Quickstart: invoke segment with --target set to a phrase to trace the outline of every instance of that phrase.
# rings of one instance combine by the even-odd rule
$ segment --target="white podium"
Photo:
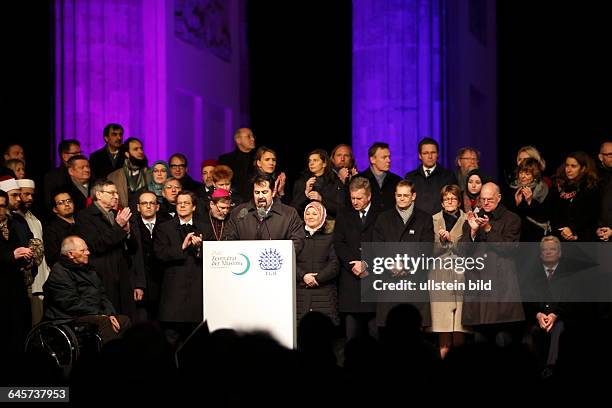
[[[268,332],[285,347],[292,348],[296,347],[295,290],[296,268],[294,246],[291,240],[263,240],[259,241],[203,241],[203,303],[204,316],[211,332],[218,329],[227,328],[238,330],[264,330]]]

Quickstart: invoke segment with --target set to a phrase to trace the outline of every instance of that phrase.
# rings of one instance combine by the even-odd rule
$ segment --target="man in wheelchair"
[[[114,307],[106,295],[102,282],[93,267],[89,265],[89,250],[84,240],[77,236],[68,236],[62,241],[60,260],[54,264],[49,277],[43,286],[44,298],[44,320],[60,323],[88,323],[97,327],[98,333],[104,344],[118,337],[130,324],[129,317],[122,315],[117,315]]]

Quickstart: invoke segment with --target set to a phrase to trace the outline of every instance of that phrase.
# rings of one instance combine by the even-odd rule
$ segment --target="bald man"
[[[462,324],[472,326],[492,342],[502,333],[517,342],[521,334],[524,316],[520,295],[514,258],[517,251],[521,228],[521,220],[519,216],[508,210],[500,203],[501,197],[499,186],[491,182],[483,185],[480,195],[481,211],[477,213],[469,211],[461,240],[465,242],[463,255],[475,258],[483,257],[485,268],[481,270],[474,269],[466,271],[466,280],[492,280],[492,289],[488,294],[494,299],[484,299],[478,295],[471,297],[466,296],[463,308]]]
[[[250,197],[252,194],[252,185],[249,184],[249,177],[253,169],[255,149],[255,136],[251,130],[247,128],[239,128],[234,135],[234,140],[237,148],[232,152],[219,156],[219,164],[227,165],[232,169],[233,173],[232,185],[237,193],[242,197]]]

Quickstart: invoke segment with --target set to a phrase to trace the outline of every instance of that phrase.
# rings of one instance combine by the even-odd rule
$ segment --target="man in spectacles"
[[[48,223],[45,224],[43,229],[44,237],[45,254],[48,264],[51,268],[59,259],[60,255],[61,243],[63,239],[70,235],[74,235],[75,231],[74,204],[72,197],[67,191],[59,189],[52,194],[52,198],[54,205],[52,210],[54,214]]]
[[[168,177],[164,182],[162,192],[162,201],[159,212],[161,214],[165,214],[169,218],[174,218],[176,215],[176,202],[178,194],[182,189],[181,182],[173,177]]]
[[[128,248],[134,248],[135,244],[133,234],[130,234],[130,227],[129,220],[132,214],[129,206],[117,211],[118,201],[118,192],[115,184],[106,179],[100,179],[95,182],[92,188],[93,204],[78,214],[76,220],[77,232],[84,238],[91,253],[90,262],[101,277],[109,298],[118,312],[130,316],[134,309],[134,300],[138,287],[133,285],[128,266]]]
[[[473,269],[465,272],[466,279],[475,282],[481,280],[491,280],[491,290],[487,292],[485,298],[473,297],[463,305],[462,324],[472,326],[491,342],[495,342],[497,335],[506,333],[512,341],[519,342],[522,332],[521,322],[525,320],[521,302],[515,262],[513,256],[517,249],[521,231],[521,218],[516,214],[506,209],[501,203],[500,187],[491,181],[482,186],[480,197],[483,211],[476,214],[472,211],[468,212],[461,241],[478,243],[478,245],[464,245],[465,255],[475,258],[487,259],[482,270]],[[497,245],[486,246],[486,243],[502,243]]]
[[[159,319],[162,323],[168,340],[173,346],[177,346],[180,341],[184,340],[203,319],[203,290],[202,258],[201,253],[202,241],[214,239],[209,225],[194,217],[197,200],[195,193],[188,191],[182,191],[178,193],[176,207],[177,217],[160,225],[153,238],[155,256],[161,264],[163,269],[163,277],[159,307]]]
[[[462,191],[465,191],[466,185],[466,178],[469,171],[475,169],[479,168],[479,164],[480,152],[474,148],[470,147],[461,147],[457,152],[456,159],[456,163],[457,167],[455,173],[458,183]]]
[[[201,187],[202,189],[202,184],[197,182],[187,174],[188,172],[188,163],[187,158],[184,154],[180,153],[175,153],[171,155],[168,161],[171,174],[175,179],[179,180],[183,189],[188,191],[197,192]]]
[[[77,236],[69,236],[62,240],[60,261],[55,264],[52,273],[44,286],[45,319],[49,320],[70,322],[69,321],[90,323],[96,326],[99,334],[104,344],[116,338],[131,324],[128,317],[117,313],[116,309],[106,294],[105,286],[90,261],[90,251],[85,241]]]
[[[153,247],[153,237],[162,223],[171,219],[171,217],[165,213],[159,211],[160,209],[155,193],[148,191],[143,191],[138,195],[137,206],[138,216],[130,218],[131,229],[137,243],[137,249],[135,253],[131,254],[132,260],[133,275],[137,275],[140,273],[139,269],[143,269],[145,281],[143,285],[144,291],[144,297],[143,302],[137,303],[137,312],[134,318],[135,322],[146,319],[153,320],[157,320],[158,316],[158,307],[162,277],[162,270],[160,262],[156,259]]]

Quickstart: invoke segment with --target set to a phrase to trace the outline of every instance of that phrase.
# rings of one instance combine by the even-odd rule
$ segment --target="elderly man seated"
[[[129,317],[122,315],[117,315],[111,302],[107,297],[101,280],[89,262],[89,250],[84,240],[77,236],[68,236],[62,241],[60,259],[53,267],[49,277],[43,287],[44,297],[44,320],[80,323],[89,323],[95,325],[104,344],[118,337],[120,333],[130,325]]]

